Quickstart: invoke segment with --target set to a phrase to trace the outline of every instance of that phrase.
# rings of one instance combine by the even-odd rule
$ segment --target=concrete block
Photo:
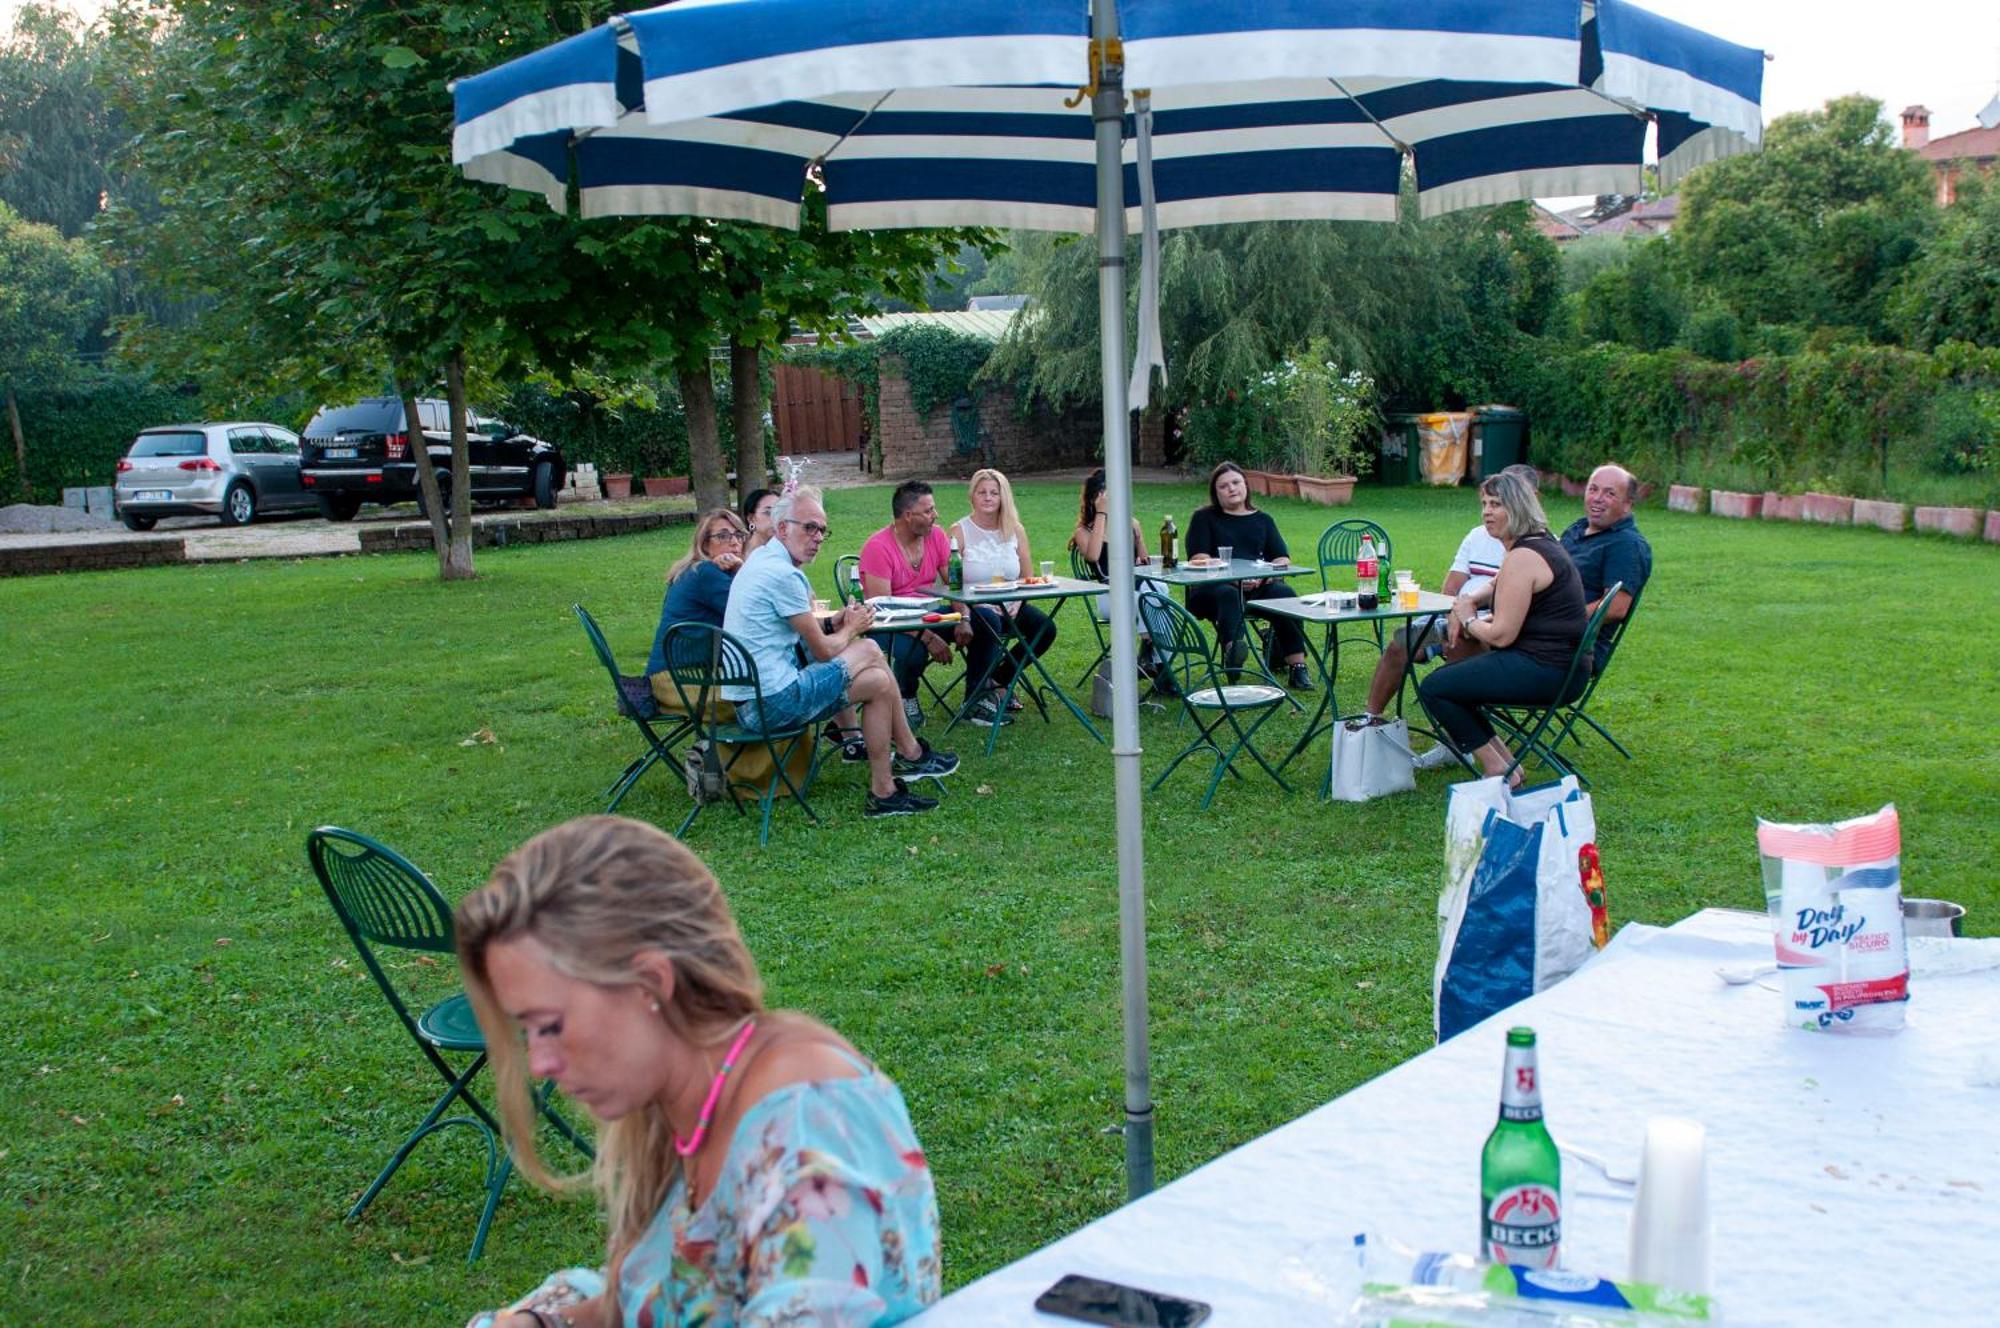
[[[1669,510],[1693,513],[1700,513],[1703,509],[1704,490],[1700,486],[1674,485],[1670,487],[1667,505]]]
[[[1845,525],[1852,523],[1854,499],[1845,496],[1818,492],[1809,492],[1802,495],[1804,506],[1804,521],[1815,523]]]
[[[1764,501],[1763,495],[1720,490],[1713,490],[1710,495],[1710,512],[1714,515],[1738,519],[1754,519],[1758,517]]]
[[[1855,525],[1870,525],[1894,533],[1900,533],[1906,528],[1908,519],[1908,507],[1904,504],[1878,500],[1855,499],[1851,515]]]
[[[1974,538],[1980,533],[1981,515],[1979,509],[1964,507],[1928,507],[1920,506],[1914,509],[1915,527],[1918,531],[1947,534],[1964,538]]]

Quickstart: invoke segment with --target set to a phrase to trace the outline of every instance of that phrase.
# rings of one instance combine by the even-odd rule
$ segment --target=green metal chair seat
[[[617,713],[637,726],[648,748],[633,758],[607,790],[607,812],[615,811],[626,794],[651,767],[662,762],[673,770],[677,779],[684,779],[685,771],[672,748],[697,728],[690,716],[663,715],[652,692],[649,680],[642,676],[622,674],[598,623],[580,603],[572,607],[583,627],[598,659],[613,682]],[[665,724],[672,722],[664,736],[654,728],[655,723]]]
[[[485,1051],[484,1040],[468,996],[461,992],[427,1009],[416,1021],[417,1032],[434,1046],[446,1051],[481,1052]]]
[[[1282,687],[1263,684],[1239,683],[1199,689],[1185,697],[1189,705],[1201,708],[1219,708],[1224,707],[1245,708],[1263,705],[1271,705],[1286,699],[1287,694]]]

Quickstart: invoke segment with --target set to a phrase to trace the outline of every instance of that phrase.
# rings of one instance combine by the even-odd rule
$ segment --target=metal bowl
[[[1965,907],[1954,902],[1935,899],[1906,897],[1901,901],[1908,936],[1949,937],[1961,936]]]

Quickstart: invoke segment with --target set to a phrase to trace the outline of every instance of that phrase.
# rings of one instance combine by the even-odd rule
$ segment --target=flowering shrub
[[[1251,395],[1273,420],[1284,451],[1278,459],[1284,469],[1308,476],[1354,475],[1366,470],[1373,452],[1364,445],[1376,423],[1373,378],[1357,369],[1343,373],[1326,340],[1317,337],[1252,384]]]

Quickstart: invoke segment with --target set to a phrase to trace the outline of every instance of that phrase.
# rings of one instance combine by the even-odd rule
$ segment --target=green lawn
[[[427,1144],[358,1226],[341,1214],[433,1095],[305,868],[303,834],[327,821],[375,834],[417,859],[454,898],[533,831],[585,810],[637,747],[569,609],[589,605],[631,668],[650,642],[664,566],[687,545],[674,533],[481,552],[476,584],[442,586],[428,555],[214,565],[0,582],[0,1010],[9,1090],[0,1099],[0,1297],[6,1322],[456,1323],[598,1248],[590,1204],[511,1191],[481,1264],[463,1262],[476,1214],[476,1147],[464,1132]],[[729,889],[776,1001],[824,1015],[900,1079],[937,1173],[953,1287],[1107,1211],[1122,1195],[1113,821],[1107,753],[1066,718],[1007,729],[992,760],[975,753],[979,730],[952,736],[967,762],[943,811],[924,819],[862,823],[860,772],[836,768],[816,792],[824,829],[781,809],[767,851],[756,850],[754,822],[706,812],[690,836]],[[1614,919],[1668,922],[1704,905],[1760,905],[1752,817],[1836,818],[1896,801],[1905,815],[1905,891],[1966,902],[1970,932],[1996,926],[2000,549],[1867,531],[1747,524],[1645,510],[1658,573],[1597,709],[1639,753],[1629,765],[1601,745],[1589,751]],[[1330,807],[1257,778],[1225,788],[1205,815],[1196,770],[1147,800],[1153,1035],[1160,1177],[1170,1179],[1424,1049],[1446,775],[1424,775],[1414,796]],[[1476,509],[1470,492],[1363,491],[1357,510],[1389,527],[1402,565],[1434,585]],[[885,489],[832,494],[833,538],[814,578],[888,516]],[[1071,486],[1021,487],[1036,554],[1056,557],[1075,515]],[[623,809],[673,826],[684,796],[665,775],[649,775]],[[1193,485],[1142,489],[1137,510],[1147,530],[1198,501]],[[1308,555],[1327,509],[1271,502],[1296,552]],[[1067,682],[1083,668],[1089,632],[1072,606],[1055,661]],[[1147,719],[1149,778],[1178,732]],[[949,517],[965,508],[956,486],[939,494]]]

